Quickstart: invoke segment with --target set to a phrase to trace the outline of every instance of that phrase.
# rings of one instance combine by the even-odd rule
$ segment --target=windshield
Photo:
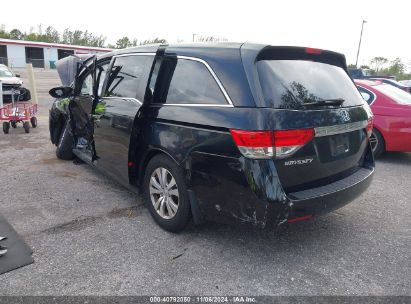
[[[13,77],[13,75],[10,71],[2,69],[0,71],[0,77]]]
[[[380,84],[382,85],[374,86],[374,88],[375,88],[385,95],[389,97],[399,104],[404,104],[411,105],[411,94],[408,93],[398,88],[388,84]]]
[[[257,69],[265,103],[267,107],[292,109],[301,108],[304,104],[321,100],[338,99],[344,99],[342,106],[352,106],[363,105],[364,101],[352,81],[343,68],[328,64],[318,62],[298,60],[264,60],[257,62]]]

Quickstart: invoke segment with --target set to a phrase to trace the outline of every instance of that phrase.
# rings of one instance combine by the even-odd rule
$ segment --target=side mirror
[[[50,90],[49,93],[52,97],[57,98],[66,98],[72,95],[73,91],[74,90],[70,87],[62,86],[61,87],[57,87]]]
[[[15,74],[15,77],[20,78],[22,76],[19,74]]]

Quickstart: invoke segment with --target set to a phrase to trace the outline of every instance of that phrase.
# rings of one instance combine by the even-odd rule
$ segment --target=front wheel
[[[168,157],[164,155],[154,156],[149,163],[146,169],[143,186],[144,188],[144,196],[149,210],[152,216],[158,225],[167,231],[176,232],[183,230],[189,221],[191,216],[190,205],[186,186],[183,175],[180,168]]]
[[[374,128],[371,135],[369,140],[371,145],[372,150],[375,158],[379,157],[380,156],[384,153],[385,149],[385,143],[384,139],[379,131]]]
[[[71,160],[75,157],[72,150],[74,145],[74,140],[69,121],[66,121],[64,125],[63,130],[59,139],[58,142],[56,150],[56,155],[59,159],[66,160]]]

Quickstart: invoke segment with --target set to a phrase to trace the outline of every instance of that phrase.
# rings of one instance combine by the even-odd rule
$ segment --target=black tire
[[[17,126],[17,122],[15,121],[11,121],[10,123],[12,128],[16,128]]]
[[[184,229],[188,223],[191,217],[191,212],[189,198],[186,185],[182,171],[175,163],[175,162],[165,155],[158,155],[151,159],[147,166],[143,182],[143,191],[145,200],[148,208],[155,222],[162,228],[171,232],[178,232]],[[178,192],[178,204],[177,210],[172,218],[167,219],[161,216],[156,210],[152,201],[150,193],[150,182],[152,174],[159,168],[164,168],[170,173],[169,177],[173,177],[175,181]],[[164,205],[170,206],[165,203]]]
[[[64,160],[72,160],[76,157],[73,153],[74,140],[70,125],[68,121],[66,121],[62,132],[58,142],[56,150],[56,154],[57,158]]]
[[[29,133],[30,131],[30,123],[28,121],[24,121],[26,122],[23,122],[23,127],[25,131],[25,133]]]
[[[32,127],[35,128],[37,127],[37,118],[36,117],[32,117],[30,120]]]
[[[10,127],[10,123],[8,122],[3,122],[3,130],[4,134],[8,134],[9,132]]]
[[[370,138],[370,142],[372,147],[373,153],[375,158],[377,158],[382,155],[385,151],[385,142],[383,137],[379,131],[374,128],[372,132],[372,134]]]

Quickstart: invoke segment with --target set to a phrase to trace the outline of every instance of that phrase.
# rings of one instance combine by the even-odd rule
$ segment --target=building
[[[0,64],[5,64],[12,68],[20,68],[25,67],[26,63],[32,63],[33,67],[42,68],[55,68],[55,62],[60,59],[73,54],[102,53],[112,51],[108,48],[91,47],[71,45],[51,43],[27,41],[20,40],[0,39]]]

